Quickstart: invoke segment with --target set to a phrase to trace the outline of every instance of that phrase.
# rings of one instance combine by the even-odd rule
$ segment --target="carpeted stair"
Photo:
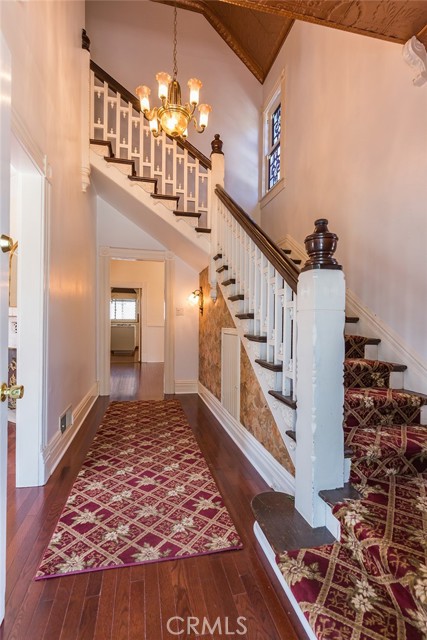
[[[345,445],[352,450],[350,481],[362,497],[358,500],[345,500],[334,505],[332,511],[342,527],[340,541],[331,545],[286,552],[278,557],[278,565],[318,640],[427,640],[427,426],[421,425],[421,406],[427,403],[427,397],[410,391],[389,388],[391,372],[404,370],[403,366],[364,358],[366,344],[378,344],[377,340],[356,336],[346,336],[344,427]]]

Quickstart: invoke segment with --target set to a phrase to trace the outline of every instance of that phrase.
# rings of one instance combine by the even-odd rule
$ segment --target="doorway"
[[[174,342],[173,297],[174,257],[166,251],[150,251],[101,247],[99,262],[99,328],[98,359],[100,390],[100,395],[110,395],[110,377],[112,342],[111,325],[111,289],[130,289],[140,293],[139,317],[138,344],[139,357],[141,364],[164,362],[164,386],[163,390],[165,394],[174,393]],[[130,334],[136,329],[131,329],[126,332]]]

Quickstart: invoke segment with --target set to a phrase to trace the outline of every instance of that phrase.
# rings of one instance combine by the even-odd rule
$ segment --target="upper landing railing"
[[[158,192],[165,195],[175,195],[180,197],[180,210],[205,214],[208,220],[209,198],[209,189],[211,161],[187,141],[177,141],[169,137],[163,132],[158,138],[154,138],[150,132],[149,125],[141,110],[139,100],[91,60],[90,64],[91,90],[90,138],[111,142],[113,152],[116,157],[134,161],[137,175],[144,177],[157,179]]]

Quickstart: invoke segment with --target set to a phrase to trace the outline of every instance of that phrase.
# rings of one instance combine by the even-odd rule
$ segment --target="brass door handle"
[[[0,237],[0,247],[2,251],[2,252],[6,253],[11,251],[14,245],[14,242],[12,238],[6,235],[2,234]]]
[[[3,383],[0,388],[0,398],[1,402],[5,401],[7,397],[17,400],[22,398],[24,394],[24,385],[12,385],[8,387],[7,383]]]

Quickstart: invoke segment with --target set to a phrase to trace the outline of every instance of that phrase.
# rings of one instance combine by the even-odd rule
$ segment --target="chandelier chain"
[[[173,78],[176,79],[177,77],[178,72],[177,63],[177,8],[175,3],[174,10],[174,31],[173,52]]]

